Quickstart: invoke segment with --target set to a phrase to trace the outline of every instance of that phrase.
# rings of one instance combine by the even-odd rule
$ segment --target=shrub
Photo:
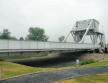
[[[81,62],[81,65],[84,65],[97,62],[97,61],[90,59],[89,60],[85,60]]]

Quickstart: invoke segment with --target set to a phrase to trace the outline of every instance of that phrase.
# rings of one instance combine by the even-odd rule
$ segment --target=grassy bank
[[[87,64],[80,67],[91,67],[100,66],[104,66],[108,65],[108,59],[107,59],[97,62],[89,64]]]
[[[67,67],[53,68],[46,68],[32,67],[22,65],[14,63],[2,61],[0,61],[0,69],[2,69],[2,77],[3,79],[6,78],[15,76],[20,75],[32,73],[46,71],[56,70],[65,69],[77,68],[77,66],[76,65]],[[81,66],[82,67],[90,67],[99,66],[103,66],[108,65],[108,59],[104,60],[103,61],[94,63]]]
[[[15,76],[26,74],[35,73],[44,71],[48,71],[57,70],[63,69],[76,68],[73,66],[67,67],[53,68],[45,68],[35,67],[31,67],[27,66],[14,63],[4,61],[0,61],[0,70],[2,70],[2,79],[3,79]]]
[[[83,76],[79,77],[65,80],[58,82],[56,83],[108,83],[108,73],[104,73],[102,74],[91,75]],[[104,66],[108,65],[108,59],[105,59],[105,60],[98,62],[93,63],[84,65],[80,67],[93,67],[100,66]]]
[[[76,78],[65,80],[64,80],[56,83],[108,83],[108,73],[104,73],[102,74],[90,75],[78,77]]]
[[[4,61],[0,61],[0,70],[2,70],[2,79],[11,77],[25,74],[33,73],[45,71],[50,71],[55,70],[66,69],[77,68],[77,66],[76,65],[72,66],[65,67],[55,68],[46,68],[32,67],[22,65],[14,63]],[[108,59],[105,59],[105,60],[93,63],[84,65],[79,66],[81,67],[88,67],[103,66],[108,65]]]
[[[33,58],[46,56],[49,54],[45,53],[41,53],[39,54],[35,54],[23,55],[11,56],[1,56],[0,59],[20,59]]]
[[[2,71],[2,79],[15,76],[19,75],[32,73],[36,72],[45,71],[49,70],[49,69],[50,68],[35,68],[27,66],[22,65],[9,62],[1,61],[0,62],[0,68]],[[50,69],[51,70],[52,70],[54,69]]]

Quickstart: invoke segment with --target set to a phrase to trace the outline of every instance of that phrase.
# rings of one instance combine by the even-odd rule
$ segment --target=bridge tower
[[[99,42],[101,45],[104,44],[104,34],[100,32],[99,31],[99,22],[97,20],[93,19],[87,19],[89,20],[84,20],[78,21],[76,22],[74,28],[72,28],[71,33],[72,36],[74,40],[74,42],[80,43],[84,43],[86,36],[89,36],[93,44],[97,44],[99,39]]]

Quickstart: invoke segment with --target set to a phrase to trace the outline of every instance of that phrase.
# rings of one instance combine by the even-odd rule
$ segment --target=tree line
[[[30,40],[43,41],[48,41],[49,37],[45,34],[45,30],[43,28],[37,27],[30,27],[28,30],[28,35],[24,38],[25,37],[20,37],[19,39],[13,36],[11,36],[11,32],[7,29],[3,29],[3,30],[0,34],[0,39],[4,39],[13,40]],[[63,41],[65,37],[63,36],[61,36],[58,38],[59,42],[63,42]]]

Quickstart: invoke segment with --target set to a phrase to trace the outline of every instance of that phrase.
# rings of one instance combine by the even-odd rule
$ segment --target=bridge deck
[[[54,51],[54,50],[58,51],[62,50],[61,51],[71,50],[69,51],[74,50],[83,50],[87,49],[87,50],[91,49],[95,49],[100,48],[100,45],[96,44],[98,45],[81,43],[80,44],[76,43],[72,43],[68,42],[69,43],[61,42],[62,43],[58,42],[48,42],[34,41],[24,41],[10,40],[0,40],[0,52],[8,52],[12,51],[10,52],[19,51]]]

